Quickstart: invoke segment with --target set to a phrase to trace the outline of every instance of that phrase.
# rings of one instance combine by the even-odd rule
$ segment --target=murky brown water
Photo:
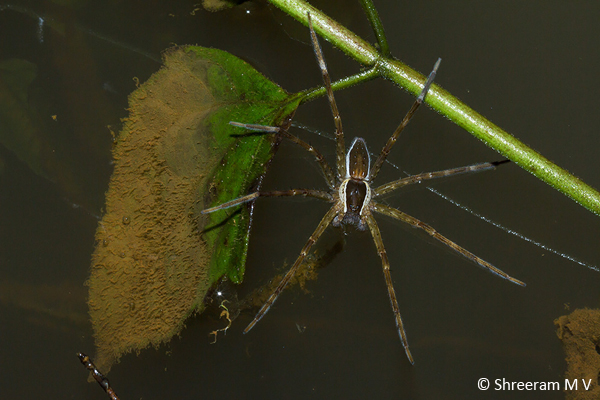
[[[569,308],[600,306],[600,275],[498,230],[421,188],[390,197],[389,203],[431,224],[450,238],[529,285],[521,289],[482,270],[398,223],[379,219],[415,363],[409,366],[397,336],[378,257],[368,234],[349,234],[344,251],[308,285],[309,296],[297,290],[283,294],[268,315],[247,335],[240,333],[253,315],[243,314],[213,346],[208,333],[221,325],[207,317],[192,318],[183,333],[168,346],[125,357],[108,376],[122,399],[185,398],[409,398],[414,399],[563,398],[562,392],[478,392],[477,379],[521,381],[562,381],[565,367],[562,350],[552,322]],[[160,52],[171,44],[197,44],[224,49],[247,60],[287,90],[296,91],[319,84],[320,78],[305,28],[278,11],[256,3],[220,13],[195,12],[184,2],[150,2],[86,3],[63,10],[49,1],[0,4],[0,62],[10,58],[24,59],[37,66],[29,95],[37,106],[36,124],[8,128],[30,135],[39,146],[45,178],[33,172],[32,164],[6,145],[0,147],[0,268],[1,290],[0,335],[3,345],[0,385],[6,398],[105,398],[99,386],[86,383],[86,373],[75,357],[76,351],[94,352],[90,325],[87,321],[83,284],[88,277],[95,230],[110,172],[110,124],[117,131],[119,118],[126,117],[127,96],[135,87],[134,76],[143,81],[159,68]],[[469,3],[389,1],[378,5],[393,53],[416,69],[427,73],[438,56],[444,59],[435,81],[496,123],[594,187],[600,187],[597,155],[600,141],[597,105],[600,36],[596,17],[600,8],[596,2],[535,2]],[[600,264],[597,243],[600,231],[598,218],[512,164],[493,172],[436,182],[434,188],[497,222],[556,249],[594,264]],[[270,278],[285,261],[292,262],[328,207],[311,200],[265,199],[256,205],[246,281],[239,291],[245,294]],[[394,148],[389,160],[412,173],[499,159],[497,154],[448,121],[424,107]],[[336,94],[348,138],[362,135],[375,153],[384,143],[411,104],[413,98],[387,82],[376,81]],[[292,145],[283,145],[265,182],[265,188],[324,187],[312,158]],[[374,36],[354,1],[321,3],[325,11],[365,38]],[[300,108],[297,121],[331,133],[333,125],[324,99]],[[359,67],[340,52],[323,45],[333,79],[357,72]],[[296,132],[332,157],[333,143],[312,133]],[[323,252],[340,237],[334,230],[317,247]],[[380,182],[399,176],[390,166],[382,171]]]

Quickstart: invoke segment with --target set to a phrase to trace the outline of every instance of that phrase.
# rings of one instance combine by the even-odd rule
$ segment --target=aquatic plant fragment
[[[129,114],[113,151],[115,167],[106,196],[105,214],[98,226],[89,282],[89,307],[97,348],[96,365],[106,373],[124,353],[162,344],[180,332],[188,315],[203,310],[204,298],[209,288],[224,275],[237,284],[243,278],[250,222],[250,209],[244,209],[227,217],[230,223],[220,229],[210,229],[223,220],[223,214],[208,217],[200,215],[200,211],[221,199],[246,193],[263,173],[274,151],[272,134],[240,138],[228,121],[238,119],[278,124],[297,107],[298,101],[242,61],[223,51],[198,47],[185,47],[170,49],[164,56],[164,67],[129,96]]]

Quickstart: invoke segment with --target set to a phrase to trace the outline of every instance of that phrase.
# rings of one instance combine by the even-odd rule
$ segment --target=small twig
[[[390,57],[390,50],[381,20],[377,11],[372,1],[370,0],[360,0],[362,8],[366,14],[368,20],[376,36],[381,53],[385,57]]]
[[[211,342],[211,344],[215,344],[217,341],[218,332],[224,332],[226,335],[226,331],[230,328],[232,324],[232,320],[230,318],[230,314],[228,308],[223,304],[229,300],[223,300],[223,301],[220,305],[220,307],[224,309],[223,310],[220,315],[219,318],[221,318],[225,317],[228,321],[228,325],[224,328],[220,329],[218,329],[209,333],[209,335],[214,335],[214,341]]]
[[[113,400],[119,400],[119,398],[114,391],[110,385],[108,380],[96,367],[90,358],[90,357],[83,353],[78,353],[77,355],[82,364],[89,370],[94,378],[98,383],[110,397]]]

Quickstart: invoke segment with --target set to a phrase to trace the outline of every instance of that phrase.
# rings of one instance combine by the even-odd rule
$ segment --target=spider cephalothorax
[[[431,236],[485,269],[520,286],[526,286],[523,282],[510,276],[437,232],[434,228],[403,212],[376,201],[377,198],[401,187],[426,180],[464,173],[494,169],[497,163],[484,163],[410,176],[373,188],[371,186],[388,154],[401,133],[425,98],[433,81],[441,60],[438,60],[429,76],[425,81],[421,92],[372,165],[365,140],[361,138],[355,138],[346,154],[341,120],[334,97],[327,68],[309,15],[308,23],[315,53],[322,75],[335,123],[336,157],[336,166],[335,175],[322,154],[308,143],[291,134],[284,128],[231,122],[232,125],[259,131],[277,133],[303,147],[313,155],[319,164],[330,190],[324,191],[305,189],[298,189],[283,191],[266,191],[256,192],[203,211],[207,213],[245,203],[260,197],[285,196],[301,196],[319,198],[333,204],[304,246],[295,262],[243,333],[247,333],[263,317],[292,278],[312,247],[328,226],[353,225],[359,230],[370,230],[382,263],[383,272],[400,339],[410,363],[414,363],[408,344],[390,272],[390,265],[378,226],[373,214],[378,213],[404,222],[423,230]]]

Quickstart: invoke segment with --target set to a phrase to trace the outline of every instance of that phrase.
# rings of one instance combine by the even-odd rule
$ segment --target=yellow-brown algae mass
[[[105,214],[96,232],[96,248],[92,257],[91,276],[89,280],[89,307],[97,349],[95,360],[98,368],[106,372],[124,353],[140,350],[150,345],[157,346],[179,333],[187,316],[201,306],[209,285],[207,271],[210,256],[200,235],[199,210],[204,209],[203,192],[210,169],[216,161],[207,151],[211,140],[204,122],[207,115],[215,106],[210,90],[205,86],[208,63],[182,50],[175,50],[165,56],[165,66],[129,96],[130,115],[125,121],[114,151],[115,168],[106,196]]]
[[[566,400],[595,400],[600,398],[600,387],[598,382],[600,373],[600,310],[586,309],[577,309],[570,314],[559,318],[553,322],[558,327],[557,334],[562,343],[566,354],[567,370],[564,377],[571,382],[578,380],[578,389],[566,392]],[[584,388],[583,382],[590,387]]]

